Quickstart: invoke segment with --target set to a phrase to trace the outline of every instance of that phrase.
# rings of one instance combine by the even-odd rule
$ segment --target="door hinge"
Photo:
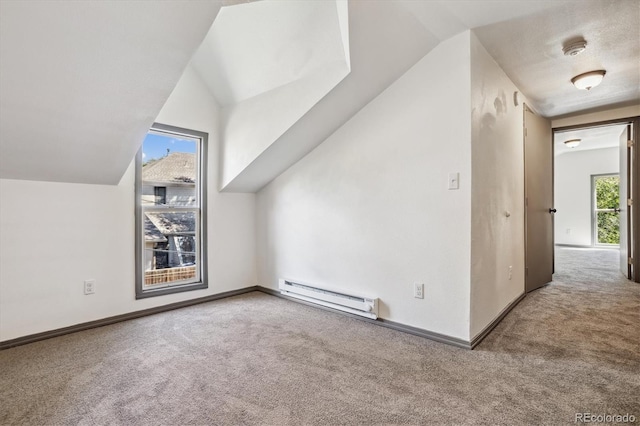
[[[528,267],[526,267],[525,270],[525,276],[528,276]]]
[[[627,201],[627,205],[630,206],[634,205],[633,204],[633,200],[632,199],[628,199]]]
[[[632,140],[628,140],[627,143],[627,147],[630,148],[634,147],[634,141]]]
[[[526,197],[525,200],[525,207],[528,207],[528,197]]]
[[[527,128],[524,128],[524,135],[526,138],[527,134]]]
[[[628,263],[629,265],[633,265],[633,258],[631,257],[628,258]]]

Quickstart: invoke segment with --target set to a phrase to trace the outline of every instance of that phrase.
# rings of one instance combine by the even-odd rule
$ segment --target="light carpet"
[[[269,425],[456,424],[518,425],[523,424],[574,424],[575,413],[614,414],[632,413],[640,422],[640,285],[625,280],[617,270],[617,251],[557,249],[557,273],[552,284],[527,296],[474,351],[464,350],[257,292],[212,302],[25,345],[0,352],[0,424],[60,425],[226,425],[259,424]]]

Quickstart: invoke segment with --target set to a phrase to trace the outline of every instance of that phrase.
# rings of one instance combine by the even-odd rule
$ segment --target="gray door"
[[[553,165],[553,155],[552,134],[550,121],[535,114],[525,105],[524,121],[525,131],[524,144],[525,164],[525,289],[528,293],[543,286],[552,281],[554,252],[553,229]]]
[[[631,170],[630,165],[631,157],[630,153],[631,147],[627,145],[631,137],[631,125],[627,125],[619,137],[620,167],[619,171],[620,177],[620,192],[619,196],[620,202],[620,264],[620,270],[625,277],[631,279],[631,265],[629,261],[631,242],[631,222],[630,207],[626,201],[631,198],[630,186],[631,178],[630,174]]]

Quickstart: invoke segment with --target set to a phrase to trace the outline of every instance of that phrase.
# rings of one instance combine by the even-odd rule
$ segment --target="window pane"
[[[159,134],[150,132],[144,140],[142,150],[142,206],[196,206],[198,202],[197,198],[198,194],[196,183],[198,177],[197,160],[198,145],[196,141],[185,138],[180,138],[173,135]]]
[[[144,285],[146,289],[175,284],[182,284],[186,281],[193,281],[197,279],[198,240],[197,235],[197,212],[176,212],[145,212],[145,274]]]
[[[597,238],[599,244],[620,244],[620,231],[619,227],[620,221],[618,212],[596,212],[597,224]]]
[[[608,176],[606,177],[597,177],[595,181],[596,201],[596,209],[614,209],[619,207],[619,176]]]
[[[203,191],[202,177],[206,168],[206,155],[207,133],[158,124],[154,124],[144,141],[136,163],[136,191],[138,203],[136,210],[136,298],[144,298],[185,291],[207,288],[205,265],[201,261],[206,254],[206,247],[203,243],[202,232],[206,228],[205,219],[206,195]]]

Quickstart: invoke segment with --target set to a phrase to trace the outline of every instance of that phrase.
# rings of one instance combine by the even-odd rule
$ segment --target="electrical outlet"
[[[84,283],[84,294],[87,295],[93,294],[95,293],[95,289],[96,283],[95,279],[91,279],[89,280],[85,280]]]
[[[414,283],[414,297],[416,298],[423,299],[424,297],[424,284],[422,283]]]
[[[509,266],[508,271],[508,279],[510,280],[512,279],[513,271],[513,267],[511,266]]]

